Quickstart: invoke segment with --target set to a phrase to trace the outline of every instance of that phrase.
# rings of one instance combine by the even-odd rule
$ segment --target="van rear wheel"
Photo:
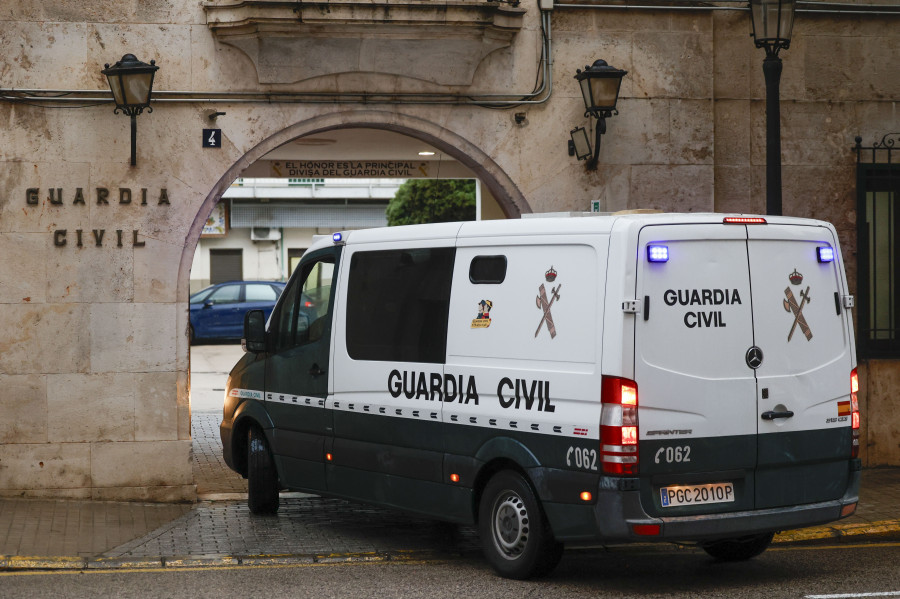
[[[251,426],[248,433],[247,475],[248,481],[248,507],[253,514],[264,515],[276,514],[279,507],[279,490],[276,471],[267,440],[262,430],[257,426]]]
[[[554,539],[540,505],[527,481],[519,473],[512,471],[502,471],[490,479],[482,495],[479,508],[479,530],[484,553],[488,561],[501,576],[514,579],[524,579],[547,574],[555,568],[562,556],[563,545]]]
[[[764,533],[766,534],[755,535],[733,539],[729,539],[707,543],[701,546],[707,554],[720,561],[744,561],[755,557],[764,552],[771,542],[775,533]]]

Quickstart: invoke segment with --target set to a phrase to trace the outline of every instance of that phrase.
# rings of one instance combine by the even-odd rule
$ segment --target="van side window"
[[[446,335],[452,274],[455,255],[455,248],[421,248],[416,249],[358,252],[353,255],[349,269],[347,320],[347,346],[350,357],[355,360],[366,360],[443,363],[446,356]]]
[[[281,351],[304,344],[314,342],[321,338],[330,321],[329,311],[334,263],[332,256],[305,266],[299,277],[293,280],[284,293],[285,297],[275,323],[275,341],[276,351]]]
[[[470,282],[474,284],[501,284],[505,279],[507,267],[507,261],[506,256],[500,255],[496,256],[477,256],[473,258],[470,264],[469,275]]]

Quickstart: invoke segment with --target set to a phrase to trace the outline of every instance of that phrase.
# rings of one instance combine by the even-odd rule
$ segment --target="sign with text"
[[[32,187],[26,189],[25,195],[26,215],[30,209],[41,215],[47,209],[58,211],[67,210],[82,214],[88,209],[92,215],[96,209],[98,215],[103,207],[117,206],[121,210],[131,207],[136,210],[147,210],[161,206],[167,208],[171,205],[167,188],[160,188],[157,194],[156,189],[124,187],[113,188],[105,187],[76,187],[73,193],[71,187],[44,188]],[[146,243],[138,229],[126,230],[127,224],[121,229],[106,228],[78,229],[57,229],[52,232],[54,247],[71,247],[82,248],[92,244],[97,247],[144,247]]]
[[[365,161],[343,160],[291,160],[287,161],[275,161],[271,163],[272,174],[277,177],[302,178],[375,178],[379,177],[392,178],[409,178],[419,176],[427,176],[428,164],[424,162],[408,161],[374,160]]]
[[[472,178],[472,172],[455,161],[401,160],[392,160],[318,159],[314,160],[302,159],[290,159],[286,160],[260,160],[250,166],[241,173],[241,177],[254,178],[283,178],[316,179],[343,178],[385,178],[406,179],[439,178]]]

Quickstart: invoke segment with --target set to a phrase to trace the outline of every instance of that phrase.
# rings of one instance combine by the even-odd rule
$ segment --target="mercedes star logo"
[[[757,346],[753,346],[749,348],[745,356],[747,365],[752,369],[758,369],[762,363],[763,359],[763,353],[761,349]]]

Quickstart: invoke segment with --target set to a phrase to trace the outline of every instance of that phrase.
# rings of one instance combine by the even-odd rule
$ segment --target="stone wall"
[[[648,208],[682,211],[763,211],[765,190],[765,118],[762,52],[752,48],[748,13],[556,9],[552,14],[552,94],[544,101],[502,111],[475,105],[341,100],[339,94],[359,91],[487,94],[532,89],[539,66],[541,35],[537,4],[523,2],[521,14],[472,18],[477,25],[448,23],[442,27],[482,27],[494,45],[464,77],[422,82],[420,63],[413,79],[393,71],[420,57],[397,50],[390,74],[354,71],[355,65],[310,74],[294,67],[282,82],[277,68],[268,68],[262,84],[253,55],[219,38],[200,3],[83,1],[58,3],[0,0],[0,80],[3,90],[108,90],[100,69],[129,52],[159,65],[154,90],[198,92],[198,101],[158,102],[137,120],[137,167],[129,166],[129,122],[109,105],[86,101],[64,107],[0,101],[0,412],[0,495],[182,500],[194,498],[190,453],[187,311],[190,265],[202,225],[224,188],[250,163],[292,138],[336,127],[378,127],[418,137],[457,158],[479,176],[509,217],[532,211],[584,210],[596,198],[605,210]],[[884,17],[798,15],[792,48],[783,54],[782,106],[785,214],[828,219],[838,226],[851,283],[855,286],[856,216],[854,136],[870,141],[898,127],[900,26],[885,27]],[[597,171],[588,171],[566,152],[570,129],[586,124],[574,71],[600,58],[626,71],[617,115],[610,117]],[[899,421],[893,406],[900,364],[883,360],[863,369],[865,463],[900,465]],[[335,102],[201,102],[220,91],[335,93]],[[223,130],[223,148],[201,151],[199,141],[212,109],[227,111],[215,124]],[[351,33],[365,40],[387,24],[371,23]],[[486,14],[486,2],[461,0],[457,4]],[[405,2],[389,2],[394,20],[403,20]],[[498,42],[493,29],[514,30]],[[526,121],[516,124],[513,112],[526,112]],[[420,30],[441,33],[437,23]],[[263,12],[262,2],[246,2]]]

